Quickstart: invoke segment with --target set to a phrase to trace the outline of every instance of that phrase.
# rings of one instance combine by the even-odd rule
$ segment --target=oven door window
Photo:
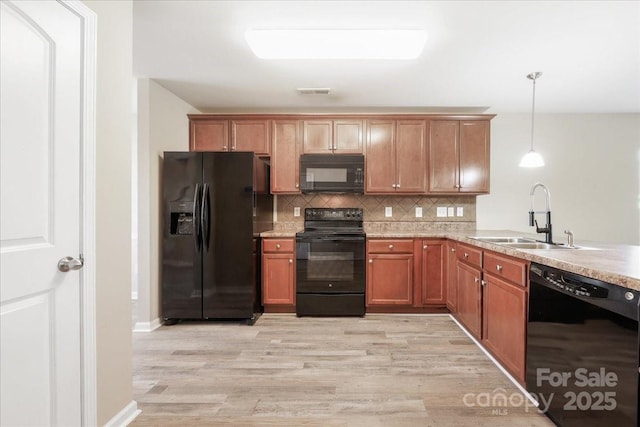
[[[364,241],[319,240],[301,241],[297,242],[297,275],[298,289],[317,284],[334,284],[336,292],[341,289],[341,285],[348,286],[355,283],[360,284],[364,282]]]

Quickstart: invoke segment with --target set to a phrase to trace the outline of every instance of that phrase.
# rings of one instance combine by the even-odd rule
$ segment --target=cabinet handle
[[[373,263],[373,260],[371,259],[370,258],[368,262],[371,264]]]
[[[293,262],[293,260],[291,259],[289,259],[289,264],[292,264]]]
[[[428,247],[428,245],[424,245],[423,248],[425,251]]]
[[[496,265],[496,268],[498,272],[501,272],[503,268],[501,265]]]
[[[280,244],[276,244],[276,249],[280,249],[281,247],[281,245]]]
[[[389,244],[388,247],[391,251],[393,249],[393,245],[391,244]]]

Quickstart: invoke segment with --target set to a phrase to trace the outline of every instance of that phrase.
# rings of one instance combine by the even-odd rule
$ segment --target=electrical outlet
[[[392,207],[385,207],[385,217],[392,217]]]
[[[294,211],[293,216],[295,217],[299,217],[300,215],[300,207],[294,207]]]
[[[437,207],[436,216],[439,217],[446,217],[447,215],[447,208],[445,207]]]
[[[456,216],[460,217],[464,216],[463,209],[463,207],[457,207],[457,209]]]
[[[423,216],[423,212],[422,207],[416,207],[415,210],[415,217],[417,218],[421,218]]]
[[[449,217],[453,217],[454,215],[454,208],[452,207],[448,207],[447,210],[447,216]]]

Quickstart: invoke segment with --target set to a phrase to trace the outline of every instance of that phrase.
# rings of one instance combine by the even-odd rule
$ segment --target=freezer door
[[[203,243],[203,318],[227,318],[248,319],[252,317],[255,290],[253,248],[253,202],[254,198],[253,183],[254,154],[249,152],[231,152],[227,153],[203,153],[203,185],[205,189],[202,203]]]
[[[202,289],[201,285],[202,269],[201,255],[202,249],[200,220],[201,210],[200,204],[202,191],[202,158],[201,153],[165,152],[162,166],[162,189],[163,199],[162,240],[161,244],[162,262],[161,292],[162,314],[163,319],[202,319]]]

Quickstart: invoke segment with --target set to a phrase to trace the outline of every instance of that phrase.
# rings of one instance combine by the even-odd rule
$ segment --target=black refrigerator
[[[260,287],[260,232],[273,229],[273,199],[269,192],[269,165],[251,152],[165,152],[162,164],[162,186],[163,200],[161,304],[165,325],[188,319],[245,319],[252,325],[262,311]]]

